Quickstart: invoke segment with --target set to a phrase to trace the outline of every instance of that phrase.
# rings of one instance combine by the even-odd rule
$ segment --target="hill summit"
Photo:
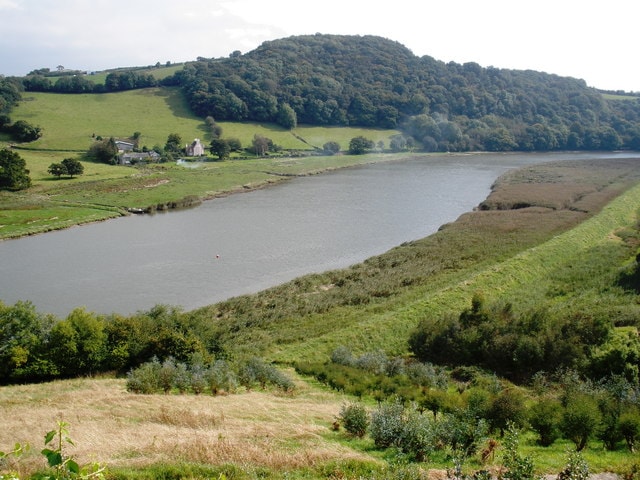
[[[401,129],[406,138],[414,141],[425,150],[528,150],[640,148],[640,99],[633,97],[612,101],[579,79],[529,70],[524,71],[482,67],[476,63],[445,63],[428,56],[418,57],[400,43],[376,36],[325,35],[318,34],[291,37],[266,42],[254,50],[243,55],[235,51],[229,58],[203,59],[188,63],[167,82],[182,86],[195,113],[221,120],[276,122],[290,129],[298,123],[321,125],[346,125]]]

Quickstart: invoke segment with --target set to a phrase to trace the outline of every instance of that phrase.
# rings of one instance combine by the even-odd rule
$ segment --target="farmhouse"
[[[191,144],[186,146],[186,155],[189,156],[201,156],[205,154],[205,148],[202,144],[200,140],[201,139],[196,138]]]
[[[156,162],[160,159],[160,155],[154,151],[150,151],[148,152],[132,152],[124,153],[119,156],[119,163],[122,165],[132,165],[137,163],[141,163]]]
[[[132,152],[135,146],[133,143],[121,140],[115,140],[115,143],[118,150],[118,152]]]

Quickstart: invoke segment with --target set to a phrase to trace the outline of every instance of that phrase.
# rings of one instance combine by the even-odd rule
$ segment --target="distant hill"
[[[297,125],[376,127],[403,131],[387,145],[394,150],[453,151],[486,150],[492,151],[613,150],[623,148],[640,150],[640,97],[620,92],[601,92],[590,87],[582,80],[529,70],[514,70],[482,67],[476,63],[445,63],[428,56],[418,57],[400,43],[377,36],[316,35],[290,37],[267,42],[243,55],[235,51],[229,58],[205,59],[185,63],[182,68],[160,66],[119,69],[100,76],[81,75],[50,78],[36,71],[23,78],[0,79],[0,114],[9,112],[20,90],[68,93],[98,93],[172,85],[181,87],[194,114],[200,117],[213,117],[215,121],[247,121],[278,124],[290,130]]]
[[[218,120],[247,120],[278,123],[291,128],[296,122],[319,125],[351,125],[403,129],[407,138],[416,141],[426,150],[527,150],[640,148],[640,98],[623,101],[610,100],[581,80],[528,70],[524,71],[481,67],[475,63],[445,63],[428,56],[418,57],[400,43],[374,36],[317,35],[291,37],[267,42],[245,55],[235,54],[223,59],[201,59],[187,64],[167,81],[183,87],[194,112],[201,116],[211,116]]]

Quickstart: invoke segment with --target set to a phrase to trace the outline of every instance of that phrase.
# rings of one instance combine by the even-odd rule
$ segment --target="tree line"
[[[125,70],[109,73],[106,77],[104,84],[100,83],[97,84],[83,74],[59,76],[55,81],[39,72],[32,73],[22,79],[22,84],[25,90],[35,92],[68,93],[101,93],[122,91],[135,89],[155,87],[161,84],[152,74],[144,72],[139,72],[132,70]]]
[[[129,316],[113,315],[97,315],[80,308],[74,310],[62,319],[38,312],[30,302],[18,302],[13,305],[6,305],[0,302],[0,384],[43,381],[58,378],[69,378],[108,372],[124,373],[156,358],[162,361],[170,357],[179,362],[188,362],[196,355],[207,363],[215,356],[221,359],[224,353],[210,325],[176,309],[164,306],[157,306],[148,311]]]
[[[584,312],[578,312],[559,318],[554,318],[543,308],[523,313],[516,313],[510,304],[486,306],[481,295],[475,294],[472,300],[472,306],[456,315],[448,315],[438,318],[425,318],[416,327],[409,337],[409,349],[418,359],[452,367],[476,366],[521,383],[529,382],[537,372],[544,371],[551,365],[557,368],[575,369],[589,378],[596,379],[610,374],[619,375],[636,385],[640,383],[640,344],[636,329],[630,330],[616,327],[611,319]]]

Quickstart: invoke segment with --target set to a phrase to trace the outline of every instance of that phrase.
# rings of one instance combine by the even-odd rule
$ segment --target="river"
[[[7,304],[29,299],[40,311],[65,316],[74,308],[82,306],[93,312],[129,314],[161,304],[177,305],[189,310],[242,294],[256,292],[305,274],[349,266],[405,242],[431,235],[442,225],[473,209],[487,196],[495,179],[510,168],[557,159],[607,157],[624,154],[484,154],[429,156],[338,170],[319,175],[298,178],[267,188],[208,201],[193,209],[148,215],[131,216],[15,240],[0,242],[0,299]]]

